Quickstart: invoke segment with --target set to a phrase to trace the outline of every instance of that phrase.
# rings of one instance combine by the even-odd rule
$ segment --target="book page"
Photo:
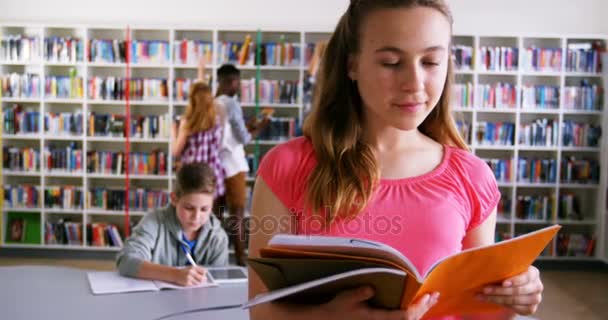
[[[119,272],[111,271],[109,272],[88,272],[87,275],[90,286],[93,294],[96,295],[131,292],[146,291],[159,291],[153,281],[124,277],[117,273]]]
[[[387,260],[403,267],[411,271],[418,281],[422,283],[422,277],[408,258],[395,249],[385,244],[378,242],[363,239],[323,236],[296,235],[286,234],[277,234],[269,242],[268,246],[271,248],[277,248],[313,252],[332,253],[344,255],[376,258],[383,260]]]

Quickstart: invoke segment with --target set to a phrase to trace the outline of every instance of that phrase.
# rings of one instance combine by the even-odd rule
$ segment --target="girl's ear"
[[[348,56],[347,63],[348,76],[352,81],[356,81],[357,80],[358,72],[357,68],[358,62],[358,56],[352,54]]]
[[[173,192],[171,192],[170,195],[170,201],[173,206],[177,206],[178,199],[177,195]]]

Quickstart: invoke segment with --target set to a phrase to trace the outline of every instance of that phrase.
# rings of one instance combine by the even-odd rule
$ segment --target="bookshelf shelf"
[[[605,235],[606,215],[605,209],[608,154],[608,139],[602,138],[597,146],[593,143],[564,141],[564,126],[567,122],[596,125],[604,133],[608,132],[607,99],[600,99],[601,103],[589,105],[574,98],[594,85],[604,88],[608,87],[605,70],[599,73],[592,69],[569,68],[566,58],[571,46],[591,41],[608,42],[608,35],[593,36],[515,35],[460,34],[454,36],[454,46],[470,53],[470,60],[458,58],[455,81],[468,99],[457,99],[452,110],[462,119],[462,133],[468,135],[467,143],[475,154],[484,159],[510,160],[511,175],[498,183],[504,199],[508,202],[498,220],[497,230],[511,236],[534,230],[551,223],[561,223],[566,233],[584,230],[596,237],[598,246],[593,257],[557,257],[558,240],[554,241],[552,255],[540,259],[559,260],[585,260],[603,258],[608,252],[602,245],[608,240]],[[13,108],[18,103],[28,112],[38,112],[38,135],[4,131],[2,138],[4,147],[32,148],[37,154],[35,166],[26,171],[3,169],[3,184],[12,186],[31,185],[39,189],[41,201],[47,187],[70,184],[82,189],[84,208],[90,204],[93,189],[124,190],[125,175],[88,172],[87,162],[94,152],[124,152],[127,138],[91,135],[88,115],[125,114],[127,102],[119,97],[95,95],[89,83],[91,79],[126,78],[127,63],[118,55],[116,60],[107,59],[100,54],[90,59],[83,54],[84,59],[46,57],[42,49],[46,37],[67,37],[102,47],[112,48],[126,40],[126,30],[121,26],[68,26],[59,28],[51,26],[0,25],[3,34],[21,33],[38,40],[41,50],[27,60],[11,61],[0,56],[0,75],[33,73],[39,76],[40,90],[36,93],[2,97],[2,110]],[[197,59],[178,54],[180,46],[200,45],[211,60],[206,67],[208,74],[215,75],[222,62],[235,59],[225,51],[228,43],[242,42],[249,33],[256,42],[256,30],[212,28],[205,29],[141,28],[136,26],[131,29],[131,40],[155,42],[167,50],[160,55],[129,64],[132,78],[162,80],[162,94],[142,95],[130,99],[131,114],[139,116],[168,116],[172,118],[183,113],[188,102],[176,92],[178,82],[196,78]],[[259,99],[278,103],[241,103],[245,115],[249,116],[263,108],[275,108],[275,117],[296,119],[294,127],[298,128],[312,101],[306,90],[310,56],[315,49],[313,45],[330,37],[331,32],[286,31],[273,30],[261,32],[262,43],[291,43],[299,59],[283,66],[265,62],[259,67],[261,78],[269,87],[277,84],[271,81],[296,81],[297,97],[293,99]],[[117,251],[117,247],[94,247],[83,240],[82,245],[44,245],[45,224],[68,217],[81,224],[110,222],[124,228],[124,211],[97,209],[4,208],[0,220],[4,235],[12,213],[31,215],[40,222],[37,244],[9,243],[0,238],[0,247],[108,251]],[[129,175],[132,187],[164,191],[171,190],[174,160],[169,154],[173,142],[166,133],[150,138],[129,137],[131,153],[143,153],[159,150],[166,154],[166,175]],[[562,198],[573,194],[581,197],[585,214],[582,220],[571,220],[569,216],[543,215],[544,219],[521,219],[516,207],[519,198],[551,196],[557,208]],[[81,153],[81,172],[48,172],[44,156],[47,148],[63,149],[74,142]],[[569,158],[579,161],[598,161],[601,171],[596,183],[563,183],[562,173]],[[544,119],[553,120],[558,135],[550,146],[532,146],[521,143],[520,135],[524,134],[523,125],[542,123]],[[83,115],[82,127],[78,135],[50,134],[44,127],[45,116],[49,114],[78,113]],[[45,78],[51,76],[68,76],[73,71],[83,83],[77,95],[46,95],[44,84]],[[553,161],[554,180],[519,179],[520,161],[527,158]],[[506,54],[518,54],[518,66],[484,66],[482,57],[496,47],[505,48]],[[528,57],[535,49],[559,51],[563,55],[561,64],[530,67]],[[249,154],[256,149],[253,169],[266,151],[287,140],[274,140],[272,136],[252,141],[246,148]],[[497,123],[511,124],[510,139],[488,142],[485,138]],[[242,71],[243,88],[248,81],[252,93],[258,68],[249,61],[239,67]],[[499,82],[507,93],[502,101],[486,101]],[[129,210],[132,222],[136,223],[146,212]],[[556,98],[537,102],[540,91],[548,98],[557,93]],[[254,182],[255,171],[247,179],[249,188]],[[82,237],[86,240],[88,229],[82,226]],[[558,181],[551,183],[530,183],[524,181]],[[256,101],[253,97],[243,97],[242,101]],[[217,89],[215,78],[211,88]]]
[[[6,97],[2,97],[2,102],[11,103],[39,103],[41,102],[41,98],[24,98]]]
[[[44,209],[40,208],[34,208],[16,207],[14,208],[6,207],[2,209],[5,211],[19,212],[28,213],[38,213],[42,211]]]
[[[8,140],[40,140],[40,135],[38,134],[19,134],[15,135],[11,134],[4,134],[2,137],[3,139]]]

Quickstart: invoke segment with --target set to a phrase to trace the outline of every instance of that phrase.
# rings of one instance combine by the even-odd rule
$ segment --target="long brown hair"
[[[366,16],[374,10],[394,8],[408,8],[420,6],[433,8],[443,13],[452,25],[452,16],[446,3],[442,0],[351,0],[348,10],[341,18],[327,45],[318,74],[318,85],[315,93],[313,110],[304,123],[304,135],[311,140],[318,162],[308,179],[306,202],[314,212],[323,212],[330,214],[325,217],[329,222],[339,216],[354,217],[362,211],[370,200],[375,185],[379,180],[380,174],[377,162],[371,148],[362,140],[363,109],[361,97],[356,86],[348,76],[348,57],[358,52],[360,44],[361,25]],[[459,134],[450,110],[450,100],[453,78],[453,66],[450,58],[445,86],[437,105],[418,128],[424,134],[440,143],[454,146],[467,150],[466,144]]]
[[[216,125],[216,120],[217,112],[211,89],[207,84],[199,81],[192,84],[190,89],[189,100],[185,113],[186,127],[190,133],[208,130]]]

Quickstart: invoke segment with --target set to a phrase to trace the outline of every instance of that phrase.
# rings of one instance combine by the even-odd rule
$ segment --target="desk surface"
[[[13,266],[11,267],[0,267],[0,307],[2,319],[20,320],[59,319],[64,320],[81,319],[98,320],[138,319],[153,320],[168,315],[196,309],[241,304],[247,300],[247,284],[227,284],[217,287],[182,290],[166,290],[155,292],[142,292],[93,296],[86,276],[87,270],[59,267],[37,266]],[[200,319],[249,319],[248,312],[238,308],[226,310],[210,311],[178,315],[167,320]]]

